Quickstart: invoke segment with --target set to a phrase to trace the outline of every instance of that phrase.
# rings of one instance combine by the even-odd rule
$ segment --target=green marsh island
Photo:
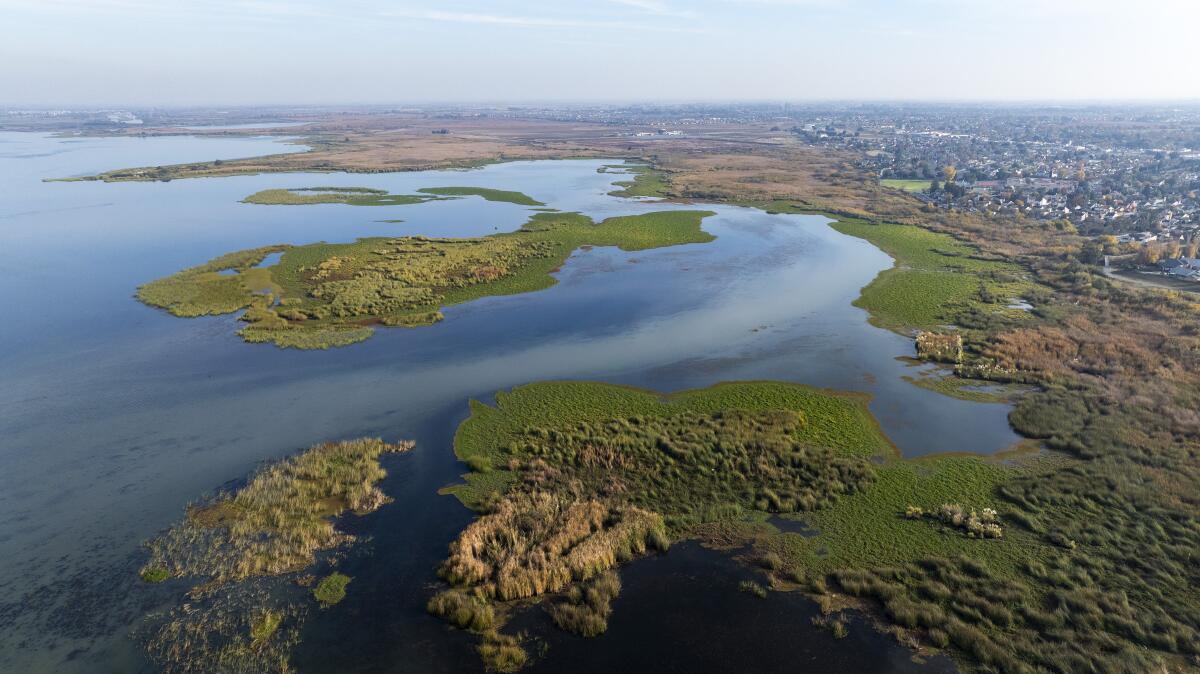
[[[139,287],[137,299],[183,318],[245,311],[239,319],[248,324],[238,332],[246,341],[272,343],[283,348],[318,349],[348,345],[371,337],[375,326],[427,326],[442,320],[441,308],[488,296],[524,293],[547,288],[556,282],[551,274],[580,246],[614,246],[630,251],[714,240],[700,225],[711,211],[665,211],[638,215],[611,217],[597,223],[578,213],[538,212],[517,231],[475,238],[375,237],[344,244],[276,245],[234,252]],[[268,256],[281,252],[276,264],[261,266]]]
[[[1083,619],[1097,608],[1089,589],[1068,578],[1054,585],[1069,552],[1037,523],[1006,500],[1005,493],[1065,460],[1032,453],[999,457],[948,455],[916,459],[901,458],[867,411],[867,396],[777,382],[733,382],[668,395],[602,383],[556,382],[526,385],[497,394],[495,407],[476,402],[455,436],[455,454],[471,468],[463,483],[446,489],[481,515],[454,540],[439,573],[448,586],[430,600],[427,610],[479,636],[479,652],[491,669],[515,672],[530,658],[519,637],[502,631],[512,613],[539,602],[559,627],[587,637],[603,633],[620,585],[612,569],[686,538],[733,552],[762,572],[761,588],[802,591],[819,601],[829,622],[844,625],[838,611],[860,607],[888,614],[901,641],[925,653],[956,648],[996,664],[1084,657],[1099,643],[1111,642],[1110,628]],[[1064,643],[1056,650],[1046,650],[1038,636],[1049,623],[1061,631]],[[777,526],[780,520],[798,520],[817,533],[796,533]],[[1132,620],[1129,607],[1104,607]]]
[[[533,207],[546,205],[520,192],[476,187],[438,187],[418,189],[415,195],[391,194],[386,190],[362,187],[338,187],[320,186],[301,188],[277,188],[262,190],[246,197],[244,203],[263,205],[289,205],[342,204],[358,206],[392,206],[418,204],[438,200],[476,196],[492,202],[509,203]]]

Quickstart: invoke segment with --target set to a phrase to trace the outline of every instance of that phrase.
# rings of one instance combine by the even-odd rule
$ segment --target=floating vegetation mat
[[[519,231],[477,238],[447,238],[407,237],[362,239],[348,244],[319,243],[300,246],[273,246],[232,253],[139,287],[138,299],[184,318],[245,310],[240,320],[248,324],[238,333],[248,342],[269,342],[285,348],[316,349],[343,346],[370,338],[376,326],[428,326],[443,319],[441,308],[487,296],[522,293],[547,288],[556,282],[551,274],[581,245],[616,246],[628,251],[713,240],[699,228],[702,219],[713,213],[706,211],[670,211],[606,219],[598,224],[578,213],[537,213]],[[283,253],[276,265],[257,267],[273,252]]]

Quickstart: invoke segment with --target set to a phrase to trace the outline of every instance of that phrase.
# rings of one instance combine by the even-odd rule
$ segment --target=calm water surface
[[[234,157],[303,149],[268,139],[66,138],[2,132],[0,143],[0,382],[0,670],[115,672],[145,668],[126,634],[145,612],[177,600],[176,589],[138,584],[139,543],[175,520],[189,501],[249,473],[263,460],[281,457],[318,441],[371,435],[418,440],[417,451],[385,460],[391,474],[382,486],[397,502],[345,525],[369,538],[343,563],[355,580],[345,604],[311,617],[296,662],[302,671],[456,671],[480,669],[471,638],[450,630],[422,610],[447,544],[473,515],[437,490],[462,472],[451,452],[451,437],[471,398],[488,399],[496,390],[542,379],[595,379],[671,391],[725,380],[770,378],[868,392],[883,429],[906,456],[948,451],[993,452],[1014,442],[1004,406],[969,403],[937,395],[903,382],[911,340],[873,327],[850,302],[892,259],[865,242],[835,233],[820,216],[789,216],[724,206],[703,223],[716,242],[632,253],[604,248],[577,251],[558,274],[559,284],[543,292],[483,300],[447,309],[445,321],[430,328],[381,330],[368,342],[326,352],[298,352],[242,343],[234,316],[182,320],[134,301],[137,285],[230,251],[261,245],[401,234],[465,237],[515,229],[531,214],[526,207],[471,198],[398,207],[258,206],[238,202],[260,188],[326,185],[361,186],[408,192],[423,187],[470,185],[522,191],[552,207],[598,218],[680,207],[606,196],[618,175],[598,173],[601,161],[519,162],[474,170],[372,175],[294,174],[146,183],[41,182],[113,168]],[[721,672],[755,655],[756,670],[783,671],[802,666],[879,672],[912,670],[907,653],[861,624],[839,643],[808,625],[812,605],[799,597],[755,598],[735,590],[746,571],[711,553],[685,547],[623,569],[626,586],[606,636],[588,642],[543,629],[551,648],[538,667],[547,670],[588,659],[596,671],[625,667]]]

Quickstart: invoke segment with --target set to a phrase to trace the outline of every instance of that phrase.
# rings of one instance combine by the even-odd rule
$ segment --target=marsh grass
[[[613,183],[622,189],[610,191],[608,195],[622,197],[669,197],[669,183],[665,172],[648,165],[631,164],[629,165],[613,165],[607,168],[621,169],[635,176],[630,180]]]
[[[389,444],[375,438],[319,444],[296,456],[264,467],[241,489],[191,506],[185,519],[149,543],[150,559],[143,567],[143,575],[198,578],[209,579],[208,587],[261,575],[277,575],[301,570],[311,564],[317,551],[332,548],[353,539],[335,528],[332,518],[347,510],[363,515],[387,503],[387,497],[374,485],[386,475],[378,460],[385,453],[409,451],[412,442]]]
[[[269,673],[290,674],[289,654],[299,641],[300,630],[307,616],[307,608],[300,603],[279,603],[273,596],[274,590],[257,587],[231,585],[163,613],[153,614],[135,630],[134,636],[142,645],[157,670],[170,674],[205,674],[210,672]]]
[[[463,196],[478,196],[488,201],[509,203],[526,206],[545,206],[543,202],[538,201],[521,192],[475,187],[437,187],[433,188],[421,188],[416,191],[420,193],[433,195],[458,197]]]
[[[301,205],[324,204],[343,204],[359,206],[389,206],[417,204],[432,200],[430,196],[389,194],[386,190],[358,187],[309,187],[311,188],[271,189],[259,191],[245,198],[244,203],[263,205]]]
[[[429,325],[442,320],[441,308],[484,297],[529,292],[547,288],[556,282],[552,275],[579,246],[617,246],[627,251],[713,240],[699,226],[709,211],[672,211],[606,219],[598,224],[577,213],[537,213],[517,232],[462,239],[414,237],[360,239],[354,243],[267,247],[231,254],[143,286],[138,293],[140,300],[184,317],[246,310],[239,319],[247,325],[238,332],[247,342],[272,343],[285,348],[320,349],[344,346],[370,338],[376,325],[414,327]],[[271,252],[286,251],[277,264],[267,268],[251,268]],[[219,274],[228,268],[241,272],[231,276]]]
[[[546,609],[560,627],[588,636],[603,632],[619,585],[610,570],[652,549],[666,549],[672,537],[689,535],[696,526],[713,519],[744,517],[748,511],[803,512],[820,510],[868,489],[874,475],[868,457],[889,453],[890,447],[871,423],[863,397],[828,393],[802,386],[763,382],[726,385],[668,395],[604,384],[561,382],[530,385],[497,395],[497,409],[473,403],[473,414],[456,433],[455,452],[474,469],[463,486],[451,491],[484,513],[458,536],[439,572],[451,587],[429,601],[429,610],[461,627],[485,634],[501,627],[502,604],[564,593]],[[771,568],[783,569],[784,556],[768,552]]]
[[[497,632],[489,632],[484,637],[482,643],[478,646],[478,650],[487,670],[507,674],[518,671],[523,668],[528,660],[528,655],[520,643],[520,639],[514,636],[501,634]]]
[[[868,310],[873,323],[892,330],[906,332],[914,328],[930,330],[948,323],[955,323],[960,312],[972,310],[1001,315],[1019,321],[1024,313],[1007,307],[1007,298],[1027,296],[1035,285],[1019,265],[981,255],[978,250],[947,235],[911,225],[871,223],[863,220],[843,218],[831,224],[836,231],[867,240],[896,259],[896,267],[883,272],[866,287],[854,304]]]
[[[323,608],[327,608],[341,602],[346,597],[346,589],[352,578],[336,571],[321,579],[313,589],[313,595]]]
[[[743,592],[754,595],[762,599],[766,599],[768,596],[768,589],[760,583],[749,580],[744,580],[739,583],[739,589]]]
[[[301,454],[263,467],[240,489],[191,505],[182,521],[148,543],[150,558],[139,573],[145,582],[161,582],[171,577],[186,577],[199,582],[188,594],[186,602],[153,618],[139,632],[147,653],[159,668],[168,673],[231,672],[291,672],[288,656],[296,644],[308,608],[297,587],[312,585],[312,576],[297,576],[286,582],[283,575],[302,571],[313,564],[317,552],[350,543],[353,539],[335,528],[332,519],[347,510],[360,515],[376,510],[389,500],[375,485],[386,475],[379,462],[383,454],[410,450],[412,442],[389,444],[375,438],[315,445]],[[310,592],[324,609],[342,601],[351,577],[335,572],[321,579]]]
[[[270,286],[270,277],[266,270],[253,268],[271,254],[287,250],[289,246],[277,245],[246,250],[224,255],[203,264],[141,286],[137,290],[137,298],[146,304],[164,309],[177,316],[190,317],[228,313],[249,307],[256,301],[255,292],[265,285]],[[234,274],[221,274],[226,271],[234,271]]]
[[[618,575],[610,570],[599,575],[584,584],[571,587],[558,601],[551,604],[546,608],[552,619],[559,628],[585,637],[597,636],[607,631],[608,619],[612,612],[611,604],[620,592],[621,584]]]

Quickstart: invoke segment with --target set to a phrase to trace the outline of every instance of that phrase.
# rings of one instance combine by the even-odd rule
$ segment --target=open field
[[[347,244],[316,243],[303,246],[275,246],[234,253],[140,287],[137,298],[181,317],[218,314],[248,309],[239,319],[249,324],[238,333],[249,342],[270,342],[282,347],[309,349],[343,346],[370,338],[374,325],[413,327],[432,324],[442,319],[441,308],[488,296],[532,292],[555,284],[551,274],[580,245],[616,246],[629,251],[713,240],[700,226],[709,211],[673,211],[609,218],[599,223],[577,213],[536,213],[519,231],[471,239],[433,239],[424,237],[370,238]],[[256,267],[270,252],[284,252],[277,264],[264,268]]]
[[[880,183],[882,186],[907,192],[921,192],[929,189],[931,181],[927,180],[891,179],[881,179]]]

